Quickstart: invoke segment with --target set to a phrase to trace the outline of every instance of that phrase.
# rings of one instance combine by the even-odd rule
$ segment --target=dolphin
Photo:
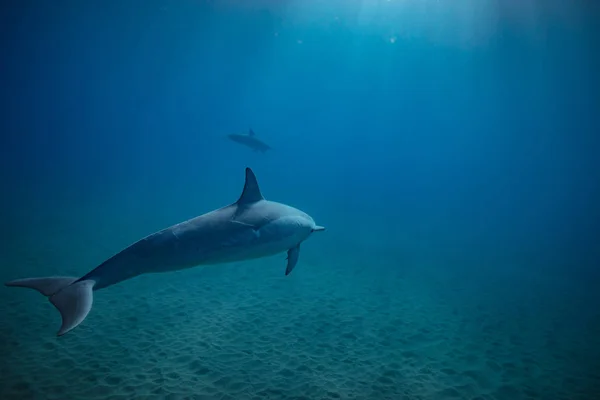
[[[312,217],[302,211],[285,204],[266,200],[261,193],[255,174],[250,168],[246,168],[244,188],[238,200],[234,203],[156,232],[132,244],[80,278],[60,276],[20,279],[7,282],[7,286],[31,288],[46,296],[61,314],[62,324],[56,335],[62,336],[82,323],[92,308],[94,291],[114,285],[142,274],[176,271],[201,265],[216,264],[253,259],[287,252],[286,276],[290,274],[298,262],[301,244],[315,232],[324,231],[324,227],[316,225]]]
[[[263,153],[272,148],[265,143],[257,138],[256,138],[255,134],[251,128],[247,134],[231,134],[227,136],[230,140],[246,146],[252,149],[256,152],[261,152]]]

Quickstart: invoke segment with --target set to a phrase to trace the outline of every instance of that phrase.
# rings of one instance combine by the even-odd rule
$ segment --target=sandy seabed
[[[55,337],[61,319],[50,303],[34,290],[0,287],[0,357],[0,399],[463,399],[476,400],[560,399],[571,400],[600,398],[599,347],[599,319],[578,320],[572,314],[586,302],[562,301],[560,287],[549,287],[504,276],[469,281],[450,272],[441,275],[436,267],[396,265],[393,260],[375,260],[369,252],[334,254],[325,259],[323,246],[305,245],[300,263],[289,278],[283,275],[285,255],[250,262],[200,268],[168,274],[143,276],[95,293],[94,306],[86,321],[63,337]],[[41,259],[54,259],[52,265],[58,265],[62,255],[40,254],[24,260],[21,253],[21,270],[1,273],[4,280],[41,274]],[[50,266],[44,275],[75,273]]]

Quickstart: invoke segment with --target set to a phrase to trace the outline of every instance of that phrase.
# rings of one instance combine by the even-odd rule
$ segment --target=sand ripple
[[[595,324],[576,332],[563,322],[568,309],[544,309],[526,298],[509,298],[498,291],[485,297],[481,288],[459,287],[444,282],[413,280],[388,268],[378,272],[366,271],[366,264],[353,265],[304,263],[289,278],[284,277],[282,258],[196,270],[167,275],[146,276],[96,293],[94,308],[85,323],[64,337],[55,338],[60,316],[36,292],[2,289],[0,398],[5,399],[269,399],[459,399],[483,400],[550,399],[590,399],[590,393],[600,393],[597,357],[589,348],[591,333],[598,332]]]

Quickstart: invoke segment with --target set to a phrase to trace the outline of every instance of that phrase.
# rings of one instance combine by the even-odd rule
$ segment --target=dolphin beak
[[[326,228],[322,226],[316,226],[311,230],[314,232],[324,231]]]

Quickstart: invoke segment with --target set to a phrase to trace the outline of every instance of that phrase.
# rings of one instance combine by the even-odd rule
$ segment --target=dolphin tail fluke
[[[49,298],[50,302],[56,307],[61,314],[62,318],[62,326],[56,335],[61,336],[68,332],[80,324],[86,317],[91,309],[93,301],[93,289],[95,281],[89,280],[78,281],[78,278],[72,277],[45,277],[43,278],[35,278],[21,279],[8,282],[4,285],[14,287],[22,287],[34,289]]]

